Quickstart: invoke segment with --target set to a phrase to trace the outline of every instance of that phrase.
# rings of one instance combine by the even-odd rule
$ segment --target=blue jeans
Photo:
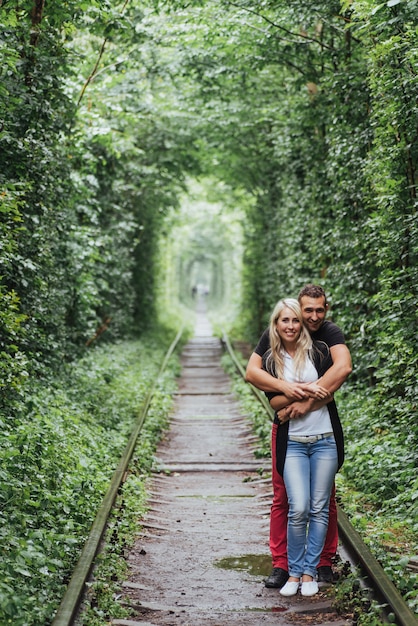
[[[327,534],[330,493],[338,467],[337,449],[334,437],[330,436],[313,443],[304,443],[288,441],[283,477],[285,484],[289,503],[288,524],[288,555],[289,575],[298,578],[305,574],[316,578],[316,570]]]

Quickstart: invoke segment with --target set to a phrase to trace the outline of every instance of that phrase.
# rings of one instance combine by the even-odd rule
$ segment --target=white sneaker
[[[287,581],[285,585],[280,589],[280,594],[284,596],[292,596],[296,594],[298,590],[299,586],[299,581]]]
[[[318,583],[314,580],[312,581],[306,582],[302,582],[301,588],[301,592],[302,596],[312,596],[316,594],[319,590]]]

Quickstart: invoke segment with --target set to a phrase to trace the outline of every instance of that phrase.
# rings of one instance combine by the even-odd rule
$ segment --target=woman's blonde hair
[[[282,312],[285,308],[289,308],[299,320],[301,324],[301,331],[296,343],[296,351],[293,358],[296,377],[300,375],[305,365],[307,359],[311,357],[313,347],[313,343],[310,334],[304,325],[300,306],[297,300],[292,298],[287,298],[279,301],[276,305],[271,315],[269,328],[270,348],[267,354],[265,365],[267,371],[276,377],[282,379],[284,376],[284,356],[285,350],[281,339],[277,329],[277,323]]]

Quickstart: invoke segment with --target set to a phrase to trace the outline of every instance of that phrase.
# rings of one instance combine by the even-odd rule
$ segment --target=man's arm
[[[345,344],[336,344],[330,348],[330,351],[333,364],[318,381],[322,387],[324,387],[331,393],[333,393],[341,387],[352,371],[352,362],[350,352]]]
[[[334,396],[327,389],[318,384],[318,380],[311,383],[307,383],[307,395],[304,399],[298,400],[289,400],[286,396],[280,395],[276,395],[270,398],[270,406],[276,411],[280,410],[288,407],[292,417],[300,417],[308,412],[315,410],[330,402]]]
[[[269,402],[276,412],[280,423],[284,423],[290,419],[294,419],[303,416],[307,413],[316,410],[329,403],[333,399],[333,395],[330,394],[320,399],[316,398],[312,398],[302,401],[295,401],[285,405],[276,401],[276,397]]]
[[[352,364],[350,352],[345,344],[336,344],[330,348],[333,364],[317,382],[311,384],[316,387],[320,383],[320,388],[325,388],[328,392],[330,397],[325,401],[328,403],[334,391],[338,390],[348,377],[352,370]],[[315,402],[321,397],[318,393],[315,397],[311,397],[303,401],[296,401],[286,407],[286,413],[289,418],[297,418],[303,416],[319,407]],[[285,407],[277,402],[276,398],[271,399],[271,405],[273,409],[278,410]]]
[[[276,378],[263,369],[262,364],[262,357],[255,352],[253,352],[247,364],[245,380],[264,392],[274,392],[283,394],[290,400],[295,400],[304,398],[308,396],[307,392],[305,390],[306,384],[300,383],[290,383]]]

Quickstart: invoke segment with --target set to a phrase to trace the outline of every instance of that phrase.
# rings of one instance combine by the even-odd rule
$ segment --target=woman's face
[[[291,344],[296,342],[301,332],[301,323],[295,313],[289,308],[285,307],[281,312],[278,319],[276,326],[278,332],[280,337],[285,344]]]

